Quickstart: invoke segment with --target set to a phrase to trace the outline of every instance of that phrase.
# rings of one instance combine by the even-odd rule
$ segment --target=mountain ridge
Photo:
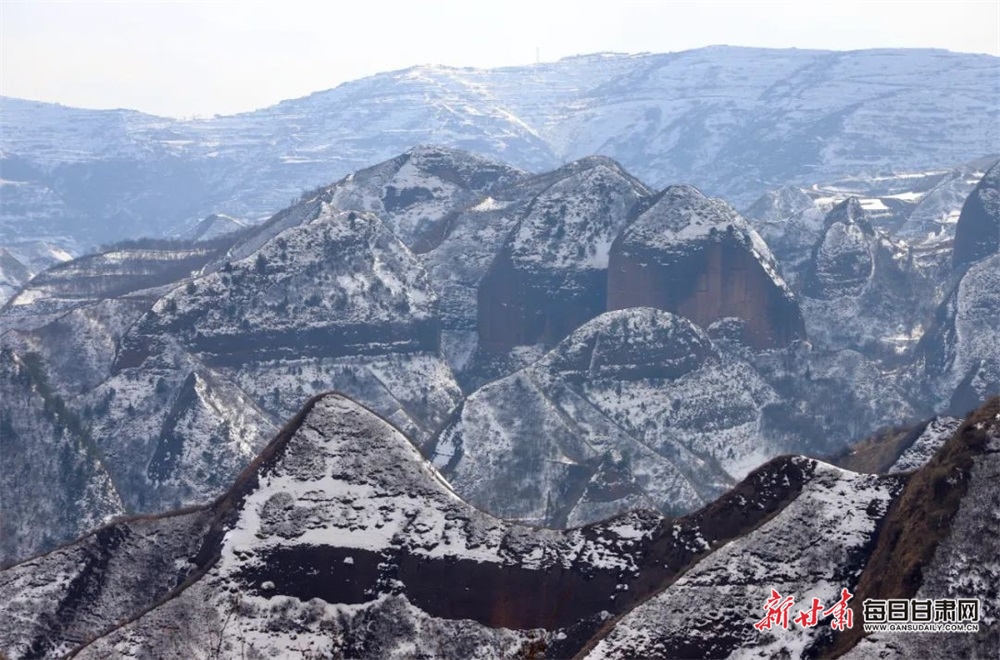
[[[289,648],[289,630],[283,627],[281,609],[262,610],[251,602],[288,602],[296,618],[304,606],[315,601],[301,597],[280,595],[296,588],[278,555],[264,551],[268,546],[286,553],[302,542],[301,534],[315,528],[308,517],[290,518],[272,505],[279,492],[294,500],[303,495],[315,503],[317,497],[345,496],[343,511],[362,509],[369,484],[383,488],[395,482],[405,490],[389,498],[407,498],[427,487],[441,493],[451,493],[443,502],[453,497],[459,508],[466,507],[417,450],[416,446],[376,413],[340,394],[324,393],[313,398],[267,445],[233,483],[226,493],[209,504],[161,515],[121,519],[53,551],[0,570],[0,589],[9,596],[1,607],[23,607],[32,589],[51,588],[64,589],[45,572],[57,568],[89,539],[100,544],[90,551],[85,565],[96,566],[95,561],[106,567],[102,578],[91,569],[80,569],[78,581],[92,585],[81,591],[77,586],[65,592],[70,599],[58,606],[65,616],[54,621],[37,620],[38,628],[27,637],[22,636],[27,631],[7,630],[2,636],[9,650],[23,649],[23,657],[32,657],[59,649],[73,657],[100,657],[107,652],[118,653],[137,648],[157,648],[164,652],[180,643],[182,648],[223,651],[223,657],[240,657],[248,649],[264,652],[268,649]],[[608,637],[641,612],[661,611],[658,599],[670,590],[685,589],[684,584],[712,569],[714,553],[744,552],[730,540],[756,538],[782,520],[794,525],[807,524],[798,513],[789,518],[790,506],[807,511],[812,504],[826,503],[826,491],[850,498],[843,489],[853,480],[858,482],[860,500],[850,505],[850,516],[861,516],[864,529],[877,529],[887,517],[887,506],[872,507],[875,501],[893,502],[889,515],[895,508],[899,491],[911,478],[907,475],[888,477],[857,475],[811,459],[785,456],[773,459],[753,472],[733,490],[698,511],[681,518],[667,518],[654,514],[636,512],[623,514],[602,522],[558,532],[526,527],[509,541],[505,555],[505,544],[487,536],[480,537],[485,546],[466,546],[464,542],[453,548],[460,555],[471,552],[482,556],[474,563],[484,570],[486,565],[499,560],[510,580],[516,576],[509,572],[526,561],[540,568],[552,560],[564,562],[559,539],[579,538],[598,555],[572,553],[583,566],[594,562],[596,572],[584,581],[570,582],[578,592],[571,608],[540,628],[535,627],[536,605],[511,618],[498,612],[477,614],[473,619],[484,616],[502,628],[491,628],[469,623],[450,634],[457,639],[438,648],[446,654],[462,653],[452,646],[461,639],[493,640],[486,648],[505,639],[526,654],[533,648],[559,657],[579,654],[582,658],[594,644],[605,644],[607,639],[622,640],[621,635]],[[333,625],[352,640],[342,639],[340,643],[361,644],[352,652],[369,654],[389,643],[390,648],[422,639],[412,627],[388,627],[380,623],[375,637],[368,635],[357,638],[350,621],[357,615],[351,607],[367,608],[369,624],[399,615],[384,609],[391,598],[402,598],[409,608],[415,608],[410,616],[428,617],[446,628],[455,625],[450,605],[423,600],[420,583],[425,575],[439,589],[439,582],[431,578],[430,564],[415,573],[401,554],[383,557],[388,574],[397,576],[379,586],[356,606],[333,605],[336,601],[326,601],[314,615],[320,617],[295,626],[290,630],[325,652],[347,649],[328,636],[329,628],[313,628],[320,621],[329,621],[325,607],[348,617]],[[308,458],[319,446],[314,443],[348,443],[344,448],[373,439],[368,433],[382,433],[385,428],[386,449],[397,444],[408,451],[414,465],[405,460],[400,469],[380,466],[379,461],[396,461],[392,451],[367,465],[362,473],[342,472],[354,461],[342,452],[314,464]],[[172,557],[175,566],[182,567],[175,577],[175,587],[161,577],[157,583],[162,596],[154,598],[146,588],[132,594],[122,581],[130,567],[129,553],[137,553],[155,565],[169,566]],[[1000,417],[995,418],[999,400],[994,400],[968,419],[941,451],[953,453],[971,432],[976,434],[975,446],[980,454],[986,450],[987,435],[997,441]],[[348,539],[353,534],[365,545],[368,533],[384,534],[371,526],[373,519],[365,514],[360,529],[346,519],[335,524],[349,536],[326,536],[320,545],[333,542],[347,552],[335,571],[366,571],[362,551]],[[437,536],[418,519],[398,531],[403,535],[391,544],[397,548],[410,548],[419,555],[430,557],[437,554],[439,545],[427,542]],[[192,607],[204,617],[216,611],[227,621],[236,614],[232,630],[221,618],[205,627],[184,619],[180,611]],[[543,586],[536,578],[507,588],[508,597],[519,599],[535,592]],[[785,649],[805,648],[800,644],[817,644],[822,648],[835,641],[821,635],[810,641],[791,636],[785,643]],[[300,492],[293,483],[275,482],[268,486],[264,483],[288,473],[290,469],[313,490]],[[167,548],[162,541],[152,541],[168,530],[156,531],[161,521],[189,531],[162,537],[172,540]],[[357,484],[342,492],[331,483],[323,486],[321,472]],[[463,572],[473,568],[460,560],[449,569],[453,584],[464,582]],[[938,457],[916,471],[916,475],[934,473],[936,464],[951,461],[938,451]],[[553,543],[550,559],[546,551],[535,559],[528,559],[536,554],[528,551],[536,542]],[[168,631],[173,627],[190,628],[195,637],[191,639],[177,639]],[[883,544],[868,531],[856,538],[864,547]],[[749,612],[756,604],[752,595],[748,594],[739,600],[739,606],[747,608],[742,616],[753,617]],[[592,617],[593,605],[618,613],[618,618]],[[778,650],[765,636],[746,641],[755,646]],[[21,612],[31,617],[44,617],[43,610],[37,609],[45,599]],[[865,567],[868,561],[864,556],[853,559],[849,551],[844,560],[852,565],[860,560]],[[315,417],[322,406],[337,412],[331,417]],[[221,596],[228,590],[235,600],[227,616],[226,597]],[[464,597],[460,618],[467,618],[472,601],[466,602]],[[633,652],[643,648],[646,656],[658,646],[632,646]],[[248,498],[258,499],[254,514],[247,509]],[[602,574],[609,569],[616,578],[606,584]],[[254,577],[245,570],[255,566],[264,572]],[[984,606],[988,615],[997,604],[988,599]],[[725,649],[729,643],[719,629],[719,641]],[[468,520],[463,535],[479,524]],[[129,530],[131,524],[147,530],[140,534]],[[603,535],[610,533],[618,540],[609,544]],[[492,548],[501,553],[493,560],[481,553],[493,554]],[[987,637],[977,638],[973,643],[990,644]],[[137,608],[122,618],[114,612],[125,613],[129,607]],[[424,639],[422,643],[442,644],[434,638]],[[855,523],[849,523],[841,533],[846,535]],[[110,622],[95,631],[93,627],[102,621]],[[837,516],[844,516],[844,508],[836,507]],[[409,481],[416,474],[423,485]],[[473,517],[486,515],[469,508]],[[985,430],[979,420],[987,420],[990,426]],[[353,440],[349,439],[363,429],[369,429]],[[557,606],[547,617],[553,616],[562,608]],[[604,530],[594,537],[588,530]],[[521,541],[513,541],[519,534],[527,534]],[[258,530],[252,538],[243,533]],[[813,513],[808,524],[816,526]],[[598,568],[606,561],[611,562],[607,568]],[[393,500],[388,498],[381,506],[388,506]],[[549,602],[538,614],[555,604]],[[341,599],[350,593],[339,590]],[[361,419],[366,415],[371,416],[371,422]],[[844,550],[855,547],[850,541]],[[143,604],[142,597],[153,601]],[[797,504],[803,496],[808,500]],[[805,574],[803,580],[814,579]]]
[[[5,130],[0,145],[8,220],[0,224],[0,240],[5,244],[39,235],[71,237],[70,247],[86,243],[112,227],[154,235],[182,232],[213,212],[259,221],[301,193],[345,173],[371,165],[420,143],[440,143],[489,155],[530,170],[548,170],[568,160],[598,153],[613,157],[638,177],[657,187],[682,180],[741,205],[773,186],[888,169],[938,167],[979,157],[984,135],[989,145],[1000,140],[993,121],[1000,110],[990,90],[1000,59],[942,51],[874,49],[845,52],[717,47],[665,54],[572,58],[529,66],[492,69],[417,67],[379,74],[255,111],[209,119],[180,121],[120,111],[86,111],[5,99]],[[931,83],[984,112],[971,116],[936,102],[925,89]],[[900,131],[932,126],[945,138],[907,151]],[[882,94],[886,72],[897,79],[891,95]],[[363,135],[348,129],[359,124],[369,128]],[[77,132],[63,131],[70,115]],[[36,220],[29,236],[22,221]]]

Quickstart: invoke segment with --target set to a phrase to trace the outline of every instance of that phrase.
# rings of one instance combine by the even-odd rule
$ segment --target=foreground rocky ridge
[[[58,550],[0,571],[0,611],[16,625],[0,630],[0,646],[10,657],[25,658],[67,653],[87,657],[137,653],[261,657],[296,649],[303,653],[385,657],[417,648],[441,657],[567,657],[579,652],[616,656],[727,655],[737,650],[802,655],[854,647],[857,637],[831,635],[828,627],[760,632],[753,627],[769,589],[832,600],[841,587],[865,594],[872,575],[894,575],[898,556],[889,549],[899,536],[878,531],[936,515],[941,498],[960,512],[954,523],[941,525],[915,560],[925,573],[921,594],[982,597],[980,634],[921,639],[922,651],[967,648],[988,654],[997,648],[996,620],[1000,602],[982,586],[996,579],[997,536],[964,533],[990,517],[997,504],[989,488],[1000,430],[1000,400],[995,399],[971,416],[924,467],[911,474],[881,477],[847,472],[808,458],[785,457],[762,466],[726,495],[694,514],[673,520],[641,511],[565,532],[507,523],[466,505],[406,438],[372,412],[333,393],[310,401],[220,499],[211,505],[155,517],[123,519]],[[955,553],[978,562],[984,580],[936,579]],[[854,648],[858,654],[887,641],[877,637]]]

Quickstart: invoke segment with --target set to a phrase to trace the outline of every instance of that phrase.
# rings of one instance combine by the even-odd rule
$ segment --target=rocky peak
[[[691,185],[670,186],[653,198],[633,222],[622,232],[611,247],[608,283],[608,309],[649,306],[681,314],[705,328],[721,318],[736,317],[746,321],[746,342],[757,348],[782,346],[804,335],[803,321],[794,297],[778,274],[774,260],[765,243],[737,212],[724,201],[706,197]]]
[[[611,614],[626,612],[699,559],[792,502],[814,468],[806,459],[780,459],[758,469],[736,492],[696,515],[669,521],[654,513],[638,511],[572,530],[545,530],[498,519],[463,502],[404,436],[372,412],[342,396],[329,394],[313,398],[215,503],[162,516],[121,519],[51,553],[0,572],[0,613],[18,612],[18,624],[0,629],[2,647],[15,655],[82,653],[81,657],[128,654],[140,647],[164,656],[174,649],[189,657],[219,647],[224,658],[259,653],[270,657],[292,648],[311,648],[328,655],[371,656],[381,649],[432,648],[445,657],[525,656],[542,649],[554,657],[571,657]]]
[[[810,297],[825,299],[859,294],[872,277],[875,266],[876,235],[858,199],[851,197],[833,208],[826,216],[823,234],[814,247],[813,258],[807,270],[804,293]]]
[[[526,176],[524,172],[485,157],[453,149],[433,146],[418,146],[393,159],[352,174],[329,188],[331,204],[345,210],[359,210],[375,213],[408,246],[419,252],[425,252],[438,245],[447,233],[449,217],[486,195],[495,188],[513,183]]]
[[[777,189],[766,192],[744,211],[745,217],[765,222],[776,222],[785,220],[808,209],[815,207],[815,202],[802,188],[795,186],[783,186]]]
[[[997,252],[1000,247],[1000,162],[996,162],[986,173],[964,203],[956,228],[953,255],[953,264],[955,268],[961,268]]]
[[[668,514],[684,513],[712,499],[753,467],[782,451],[763,430],[766,406],[777,396],[750,364],[723,356],[703,331],[687,319],[655,308],[629,308],[600,315],[576,330],[538,361],[473,392],[439,436],[430,451],[461,494],[477,505],[500,515],[560,526],[590,522],[635,506],[652,506]]]
[[[591,156],[529,181],[516,188],[530,193],[520,198],[519,218],[505,245],[500,250],[480,284],[478,292],[478,321],[480,346],[488,350],[505,350],[517,345],[545,344],[550,347],[580,325],[605,310],[608,255],[613,240],[627,223],[631,209],[649,194],[649,190],[610,159]]]
[[[705,332],[685,318],[651,308],[632,308],[603,314],[579,329],[560,345],[559,350],[550,352],[541,362],[545,367],[575,383],[581,383],[588,379],[678,378],[699,368],[709,358],[718,358],[718,353]]]

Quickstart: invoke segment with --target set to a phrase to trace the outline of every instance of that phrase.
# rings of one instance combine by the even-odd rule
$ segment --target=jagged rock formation
[[[288,211],[315,221],[294,227],[235,260],[222,257],[237,236],[194,245],[125,247],[76,261],[40,277],[6,307],[0,323],[4,346],[39,356],[39,370],[90,429],[101,455],[102,468],[112,475],[127,509],[145,512],[160,511],[214,496],[258,451],[275,427],[315,391],[337,386],[363,399],[418,440],[428,438],[454,408],[461,393],[448,368],[437,355],[438,336],[434,294],[416,257],[372,215],[340,214],[316,198]],[[12,557],[23,557],[79,532],[77,524],[62,526],[55,517],[45,536],[18,546]],[[28,514],[10,509],[11,525],[25,525]],[[245,248],[252,237],[242,237],[229,254]],[[0,401],[2,414],[19,400]],[[0,437],[3,452],[12,439]]]
[[[986,156],[955,167],[918,172],[898,172],[850,177],[833,181],[815,182],[809,187],[785,186],[764,194],[745,211],[744,215],[760,233],[777,259],[783,277],[798,294],[803,289],[805,271],[812,258],[813,250],[826,228],[824,217],[835,206],[853,197],[857,198],[867,220],[875,230],[890,236],[897,246],[906,245],[908,258],[921,276],[936,283],[946,281],[951,270],[951,254],[956,225],[964,202],[997,158]],[[947,287],[936,287],[931,297],[938,302],[947,292]]]
[[[70,653],[82,658],[141,653],[232,658],[274,656],[289,652],[370,657],[400,655],[418,648],[442,657],[547,656],[627,657],[726,656],[736,652],[801,657],[832,653],[912,655],[911,640],[879,634],[860,640],[863,598],[978,597],[983,607],[979,634],[921,636],[919,653],[992,655],[1000,645],[997,624],[1000,602],[989,586],[997,580],[996,475],[1000,437],[1000,398],[965,421],[928,463],[909,475],[861,475],[802,457],[782,457],[761,466],[725,496],[693,515],[671,520],[640,511],[569,531],[553,531],[502,521],[465,504],[401,434],[371,412],[341,396],[327,394],[310,401],[221,498],[211,504],[160,516],[120,520],[51,553],[0,571],[0,613],[14,624],[0,628],[0,648],[16,659]],[[799,610],[813,596],[829,606],[845,588],[851,591],[854,628],[835,634],[825,618],[817,626],[765,632],[754,628],[771,588],[794,597]]]
[[[873,357],[911,349],[910,338],[919,334],[924,319],[934,307],[933,286],[925,284],[923,276],[913,266],[907,246],[896,243],[872,227],[858,199],[852,197],[834,207],[826,216],[823,232],[813,247],[812,256],[807,264],[800,300],[810,340],[821,346],[834,349],[851,348]]]
[[[121,246],[44,273],[0,313],[2,344],[19,355],[35,354],[52,390],[88,425],[126,508],[149,513],[203,500],[218,493],[279,425],[314,393],[335,387],[369,406],[447,463],[439,431],[463,421],[471,437],[485,420],[469,414],[514,406],[521,418],[503,412],[488,429],[517,440],[511,462],[542,478],[524,489],[525,501],[495,501],[504,513],[561,525],[594,519],[637,503],[677,513],[706,502],[759,462],[787,450],[826,456],[881,426],[918,422],[938,410],[931,401],[949,401],[963,376],[934,377],[949,391],[931,393],[923,370],[898,368],[911,354],[891,354],[894,362],[863,353],[865,336],[847,335],[833,346],[823,338],[760,351],[761,324],[773,323],[755,296],[773,293],[789,302],[765,247],[725,203],[706,199],[688,187],[675,187],[655,198],[607,158],[589,158],[536,177],[452,150],[421,148],[310,194],[260,226],[206,243],[148,242]],[[477,295],[501,296],[505,281],[490,270],[503,264],[523,294],[503,299],[554,321],[520,340],[549,342],[597,312],[605,250],[617,233],[619,241],[689,265],[692,288],[701,280],[717,299],[700,302],[696,291],[678,311],[696,316],[715,305],[719,320],[705,319],[709,351],[702,364],[681,376],[624,368],[642,362],[626,349],[615,373],[600,369],[551,372],[543,343],[491,354],[479,345]],[[860,296],[874,295],[863,332],[882,340],[876,320],[889,327],[905,299],[888,296],[878,252],[884,247],[894,255],[885,272],[896,273],[896,251],[877,234],[870,247],[876,275]],[[598,331],[593,355],[607,356],[611,345],[644,346],[653,356],[673,341],[636,320],[634,337],[625,323]],[[977,364],[970,407],[989,391],[995,345],[967,340],[963,361]],[[340,212],[334,199],[386,213],[389,224],[365,212]],[[806,302],[836,312],[852,296]],[[476,480],[456,477],[456,485],[478,498]],[[533,432],[540,427],[561,429],[540,445]],[[667,202],[688,199],[692,217]],[[415,250],[400,241],[391,228],[410,234]],[[731,248],[740,258],[709,263]],[[464,409],[460,381],[474,395]],[[50,533],[53,541],[80,530],[72,528]],[[736,281],[740,264],[756,275]],[[753,303],[732,299],[733,287]],[[16,557],[42,549],[28,544]],[[855,213],[845,225],[864,221]]]
[[[719,495],[754,466],[781,452],[761,429],[762,410],[778,397],[748,363],[721,354],[704,332],[682,317],[644,307],[602,314],[573,333],[538,362],[471,394],[434,444],[433,457],[460,493],[476,505],[502,516],[561,526],[590,522],[636,506],[654,507],[668,514],[687,512]]]
[[[833,209],[826,217],[824,232],[820,240],[814,247],[814,254],[804,287],[804,294],[821,299],[827,299],[858,295],[873,276],[875,267],[875,256],[871,245],[876,237],[874,229],[864,216],[864,212],[857,198],[850,198]]]
[[[585,322],[606,310],[608,254],[612,242],[626,224],[630,210],[650,194],[648,188],[622,170],[620,166],[606,158],[590,158],[573,163],[525,184],[543,189],[535,195],[519,200],[517,223],[480,283],[478,291],[478,335],[480,348],[489,351],[505,351],[519,345],[553,345]]]
[[[953,257],[954,268],[961,268],[1000,251],[1000,161],[989,170],[966,200],[956,227]]]
[[[765,243],[729,205],[720,200],[707,198],[691,186],[671,186],[654,198],[649,206],[615,241],[611,248],[608,281],[608,308],[613,310],[641,306],[650,306],[681,314],[706,328],[714,322],[727,317],[738,317],[745,323],[745,342],[757,348],[780,347],[804,336],[803,322],[795,299],[776,271],[776,265]]]

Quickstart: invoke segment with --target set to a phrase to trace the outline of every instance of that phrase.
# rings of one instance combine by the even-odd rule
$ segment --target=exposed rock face
[[[542,344],[550,347],[581,325],[606,309],[608,252],[614,238],[626,224],[630,210],[649,194],[649,190],[609,159],[595,157],[582,160],[542,176],[544,188],[529,198],[521,200],[522,215],[480,284],[478,292],[478,328],[480,348],[490,351],[504,351],[518,345]]]
[[[694,515],[671,519],[640,511],[572,530],[554,531],[501,520],[466,504],[401,434],[370,411],[337,394],[311,400],[219,499],[212,504],[156,517],[122,519],[53,552],[0,571],[0,616],[11,624],[0,628],[0,648],[13,657],[77,656],[274,657],[293,651],[335,657],[390,657],[412,654],[414,647],[442,658],[545,657],[727,657],[740,651],[762,656],[811,657],[851,652],[861,657],[995,655],[1000,600],[992,587],[1000,570],[995,487],[1000,449],[1000,398],[966,420],[929,462],[911,475],[860,475],[803,457],[780,457],[760,467],[729,492]],[[860,641],[863,599],[917,597],[981,598],[980,633],[920,638],[877,634]],[[851,592],[854,628],[837,635],[823,616],[817,626],[767,632],[754,628],[771,589],[796,599],[790,618],[814,596],[828,607],[845,587]]]
[[[723,544],[792,500],[814,469],[814,462],[798,459],[776,461],[748,478],[743,488],[705,512],[671,522],[649,512],[635,512],[595,525],[568,531],[544,530],[499,520],[464,503],[403,436],[371,412],[342,397],[331,394],[312,400],[215,504],[166,516],[124,520],[42,557],[0,572],[0,613],[18,612],[18,625],[0,629],[0,645],[16,657],[83,651],[81,657],[128,653],[140,648],[159,654],[197,655],[216,649],[223,657],[274,656],[293,648],[311,648],[321,654],[369,657],[418,645],[443,657],[492,657],[543,650],[556,657],[572,656],[610,613],[626,611],[712,547]]]
[[[824,233],[814,247],[812,261],[807,272],[804,294],[814,298],[827,299],[858,295],[873,276],[875,267],[875,257],[873,246],[876,237],[874,229],[864,216],[864,212],[857,198],[850,198],[833,209],[826,217]]]
[[[466,399],[459,414],[437,439],[433,457],[464,498],[499,515],[559,526],[581,524],[637,506],[652,506],[668,514],[685,513],[717,496],[754,466],[782,452],[760,428],[764,407],[777,397],[748,363],[721,355],[706,334],[685,318],[650,308],[632,308],[603,314],[577,330],[536,363],[476,391]]]
[[[150,349],[148,337],[171,332],[209,364],[226,365],[286,357],[331,357],[354,354],[371,344],[395,344],[398,351],[437,349],[437,327],[433,314],[433,296],[425,272],[411,252],[373,215],[340,212],[326,205],[314,221],[289,229],[254,252],[253,256],[231,263],[162,298],[127,339],[117,361],[119,369],[139,365]]]
[[[933,325],[923,337],[917,349],[917,369],[923,371],[917,377],[925,383],[930,405],[938,409],[945,409],[954,414],[964,414],[977,405],[986,397],[1000,391],[1000,326],[997,321],[1000,316],[1000,254],[995,254],[972,265],[955,288],[938,309]]]
[[[449,221],[455,213],[480,200],[497,188],[514,183],[528,175],[520,170],[487,158],[461,151],[439,147],[421,146],[383,163],[354,173],[331,187],[331,204],[340,209],[367,211],[376,214],[409,248],[421,253],[436,247],[449,232]]]
[[[857,350],[871,357],[897,358],[912,348],[912,336],[919,336],[921,325],[932,310],[935,300],[934,287],[913,264],[908,246],[893,241],[871,225],[858,199],[851,197],[833,208],[826,217],[823,231],[813,248],[811,259],[807,262],[800,301],[810,340],[824,348]]]
[[[956,227],[953,257],[954,268],[961,268],[1000,251],[1000,161],[989,170],[966,200]]]
[[[780,347],[804,336],[802,316],[790,291],[778,275],[773,258],[764,242],[730,206],[721,200],[707,198],[691,186],[672,186],[663,191],[615,241],[611,248],[608,282],[608,308],[613,310],[641,306],[654,307],[681,314],[705,328],[721,318],[736,317],[744,321],[746,329],[745,342],[756,348]]]
[[[299,220],[279,235],[266,238],[273,225],[255,229],[224,256],[236,236],[195,244],[162,241],[124,247],[74,261],[44,274],[6,307],[0,318],[3,347],[38,356],[38,371],[91,432],[101,470],[111,475],[126,509],[154,513],[216,496],[265,443],[278,422],[293,414],[312,393],[336,387],[366,402],[418,441],[426,441],[455,407],[462,392],[438,352],[436,299],[419,259],[371,214],[347,214],[331,209],[321,193],[279,215],[278,221]],[[18,543],[14,559],[45,549],[81,530],[54,515],[36,526],[44,532]],[[38,523],[30,508],[8,507],[4,515],[14,528]],[[64,443],[57,429],[40,421],[34,431],[39,446]],[[52,479],[50,499],[74,497],[70,480]],[[38,455],[37,473],[60,470],[60,454]],[[0,453],[16,456],[13,435],[0,438]],[[70,443],[76,453],[65,461],[87,462],[91,451]],[[23,488],[27,503],[36,492]],[[100,508],[102,500],[80,504]],[[26,428],[17,437],[30,437]]]

